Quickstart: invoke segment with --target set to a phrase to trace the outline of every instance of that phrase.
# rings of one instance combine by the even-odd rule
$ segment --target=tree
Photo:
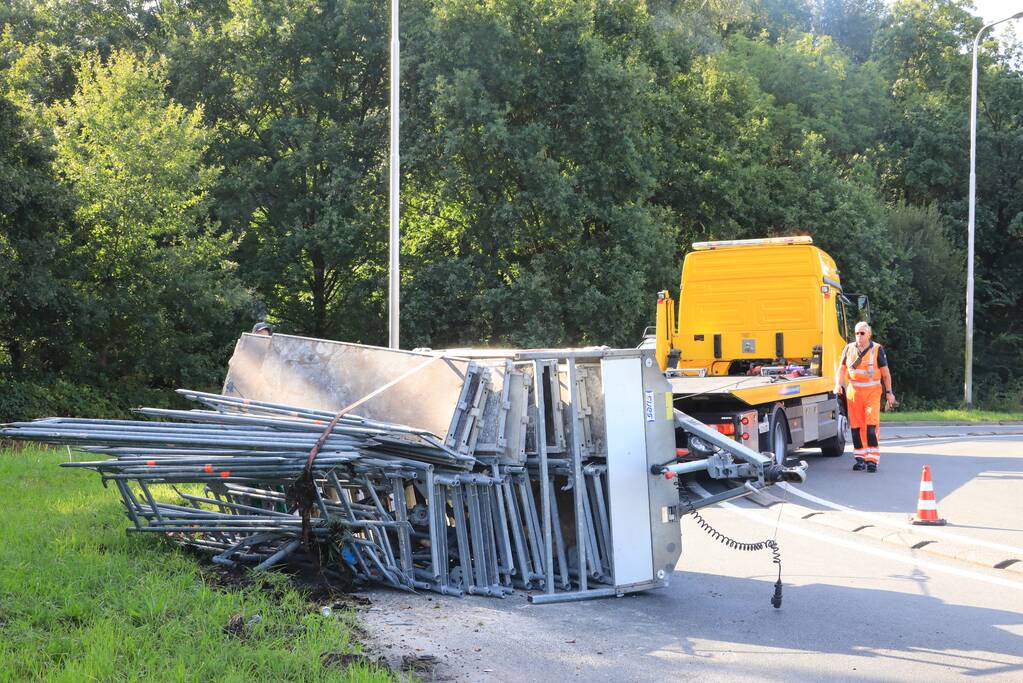
[[[855,61],[863,62],[869,59],[872,52],[873,42],[879,27],[884,19],[886,8],[884,0],[815,0],[813,10],[814,34],[831,37],[848,51]]]
[[[284,3],[267,0],[229,4],[225,14],[186,9],[167,17],[174,92],[184,101],[203,102],[210,125],[217,125],[223,136],[210,148],[210,158],[225,169],[214,191],[216,212],[223,226],[239,238],[240,273],[265,302],[270,316],[284,329],[317,336],[380,342],[385,338],[384,305],[386,245],[387,35],[387,5],[374,0],[306,0]]]
[[[729,41],[728,50],[721,58],[723,66],[728,72],[750,74],[763,91],[773,97],[773,105],[778,108],[774,115],[796,118],[791,127],[800,130],[811,130],[822,134],[825,146],[836,156],[845,160],[855,154],[864,154],[879,141],[883,122],[889,118],[885,84],[875,64],[860,65],[852,61],[841,47],[828,36],[815,36],[808,33],[791,32],[772,43],[737,36]]]
[[[935,3],[906,0],[895,4],[875,43],[875,59],[892,84],[893,115],[888,122],[877,160],[886,195],[918,205],[931,203],[942,213],[949,242],[964,252],[967,220],[970,62],[973,39],[982,21],[971,15],[965,2],[950,0]],[[1023,92],[1023,76],[1010,68],[1013,51],[997,52],[995,40],[989,36],[981,46],[978,120],[976,245],[975,372],[979,395],[989,395],[1003,387],[1019,387],[1023,382],[1023,357],[1019,343],[1023,338],[1023,296],[1017,284],[1023,275],[1023,237],[1012,226],[1021,209],[1020,190],[1023,185],[1023,138],[1018,106]],[[954,365],[945,371],[951,375],[960,371]],[[924,301],[923,306],[934,306],[934,301]],[[961,297],[962,287],[953,291]]]
[[[902,285],[894,296],[888,296],[892,323],[887,325],[885,343],[892,351],[896,380],[904,393],[918,399],[940,401],[956,395],[962,386],[963,310],[960,298],[948,294],[963,292],[965,283],[964,254],[947,237],[945,224],[947,220],[934,206],[919,207],[900,202],[888,209],[887,221],[888,245],[895,260],[893,267],[899,272]]]
[[[10,69],[21,95],[32,102],[49,104],[69,98],[74,93],[76,68],[82,55],[95,51],[105,58],[114,49],[125,49],[139,53],[144,52],[157,25],[157,13],[162,3],[146,0],[90,0],[86,2],[44,2],[37,0],[9,0],[0,7],[0,69]]]
[[[674,228],[665,212],[650,202],[663,161],[659,148],[659,82],[670,80],[672,71],[663,58],[651,18],[638,3],[575,3],[546,0],[503,0],[491,3],[454,2],[435,9],[431,26],[433,36],[412,78],[429,104],[429,122],[414,143],[408,205],[416,218],[408,222],[409,266],[405,320],[414,341],[435,346],[472,342],[528,345],[593,343],[626,344],[635,342],[652,313],[655,290],[672,279]],[[667,69],[667,74],[654,71],[652,62]]]
[[[72,243],[76,288],[84,303],[75,323],[81,348],[75,352],[81,374],[105,378],[121,377],[158,385],[177,385],[208,380],[215,375],[231,340],[246,321],[247,294],[237,283],[228,256],[232,242],[217,236],[205,213],[205,202],[218,170],[202,163],[209,140],[200,109],[188,110],[166,98],[163,64],[141,60],[126,52],[114,51],[104,63],[96,53],[85,56],[78,71],[75,95],[52,109],[58,168],[76,200],[75,218],[79,226]]]
[[[0,94],[0,367],[7,366],[16,372],[58,370],[66,364],[67,357],[62,348],[71,342],[69,322],[77,308],[77,297],[67,277],[69,266],[66,247],[71,228],[71,204],[69,195],[58,183],[52,172],[50,151],[32,136],[16,106],[6,97]]]

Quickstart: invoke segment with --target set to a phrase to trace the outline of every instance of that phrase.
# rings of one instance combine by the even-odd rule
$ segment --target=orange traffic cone
[[[915,517],[911,518],[912,524],[919,525],[933,525],[937,526],[946,524],[946,520],[938,517],[938,514],[929,464],[923,467],[919,493],[917,513]]]

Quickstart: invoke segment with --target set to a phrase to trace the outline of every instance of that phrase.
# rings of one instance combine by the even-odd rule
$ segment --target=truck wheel
[[[821,454],[826,457],[838,457],[843,455],[846,445],[846,434],[848,427],[848,420],[844,414],[840,412],[838,418],[838,431],[837,435],[826,440],[820,442]]]
[[[770,444],[771,452],[774,453],[776,464],[784,466],[787,457],[788,437],[784,412],[778,409],[773,419],[770,434]]]

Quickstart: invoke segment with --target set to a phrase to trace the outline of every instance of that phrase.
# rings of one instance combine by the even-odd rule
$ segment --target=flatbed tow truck
[[[675,408],[755,451],[773,454],[776,464],[783,465],[791,449],[818,447],[824,456],[840,457],[846,446],[847,421],[843,402],[832,392],[839,357],[848,339],[853,316],[869,316],[866,296],[845,294],[835,261],[807,236],[695,243],[683,263],[678,306],[667,290],[658,293],[655,331],[643,343],[656,349],[656,357],[671,386]],[[689,437],[680,433],[677,440],[682,443]]]

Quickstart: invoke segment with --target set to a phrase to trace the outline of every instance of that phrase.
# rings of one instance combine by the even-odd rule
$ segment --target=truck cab
[[[671,383],[676,407],[754,449],[772,452],[781,465],[789,449],[810,446],[819,447],[826,456],[839,456],[845,449],[846,424],[843,405],[832,392],[838,361],[859,311],[844,293],[836,262],[807,236],[695,243],[684,259],[677,307],[667,290],[658,293],[655,338],[657,360]],[[862,307],[866,306],[865,297],[855,297]]]

